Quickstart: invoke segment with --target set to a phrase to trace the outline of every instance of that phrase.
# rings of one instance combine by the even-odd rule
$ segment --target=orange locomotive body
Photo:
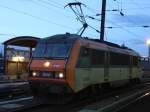
[[[72,34],[64,34],[60,35],[56,35],[46,38],[40,40],[35,50],[30,66],[31,73],[29,79],[31,86],[33,90],[41,92],[56,93],[75,93],[80,91],[90,86],[97,85],[107,84],[114,85],[118,86],[131,81],[136,82],[139,80],[141,72],[138,64],[138,60],[139,54],[134,51],[127,48],[124,48],[112,43],[102,43],[93,41],[89,39],[82,38],[78,35]]]

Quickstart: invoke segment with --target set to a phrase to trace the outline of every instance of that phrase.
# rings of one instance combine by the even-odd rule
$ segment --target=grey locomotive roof
[[[65,34],[59,34],[44,38],[47,42],[50,42],[54,43],[59,41],[62,42],[66,42],[71,43],[79,39],[91,41],[98,43],[100,43],[104,44],[108,46],[108,50],[114,52],[118,52],[122,53],[127,54],[138,56],[140,56],[137,52],[133,50],[128,48],[128,47],[118,45],[118,44],[113,43],[105,41],[104,42],[100,42],[100,40],[98,39],[90,39],[86,37],[85,38],[80,36],[81,35],[67,33]]]
[[[80,36],[75,34],[71,34],[68,33],[64,34],[59,34],[48,37],[44,38],[48,40],[51,39],[67,39],[65,38],[69,39],[73,39],[76,38],[74,39],[83,38]]]
[[[44,38],[46,41],[52,43],[50,42],[54,43],[59,41],[60,42],[66,42],[71,43],[80,38],[81,38],[79,35],[66,33],[67,34],[59,34],[48,37]]]

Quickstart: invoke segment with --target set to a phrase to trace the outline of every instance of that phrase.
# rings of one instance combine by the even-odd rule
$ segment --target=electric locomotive
[[[119,45],[108,42],[101,42],[98,40],[94,39],[82,38],[81,36],[74,34],[70,34],[65,34],[55,35],[50,37],[44,38],[39,41],[37,46],[35,49],[30,65],[31,74],[30,75],[29,80],[31,84],[31,88],[41,93],[45,91],[49,93],[77,93],[91,86],[99,86],[107,84],[111,86],[120,86],[130,82],[138,82],[141,75],[141,69],[138,63],[139,54],[133,50],[128,48],[119,46]]]

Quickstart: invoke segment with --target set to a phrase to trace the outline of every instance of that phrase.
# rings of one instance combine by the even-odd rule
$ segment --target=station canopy
[[[7,46],[8,45],[18,46],[23,47],[29,47],[33,48],[36,47],[37,43],[37,42],[41,39],[36,37],[30,36],[18,36],[20,37],[16,37],[8,40],[3,43],[3,44]]]

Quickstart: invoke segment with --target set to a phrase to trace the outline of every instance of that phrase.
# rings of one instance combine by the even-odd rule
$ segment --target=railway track
[[[130,87],[118,88],[114,88],[114,89],[102,92],[100,95],[90,96],[88,98],[81,100],[77,101],[77,103],[75,104],[70,105],[70,107],[68,107],[67,106],[66,111],[69,110],[68,112],[70,112],[71,109],[71,112],[75,112],[82,109],[83,107],[90,106],[92,104],[96,104],[98,102],[102,102],[100,101],[104,102],[102,101],[106,99],[110,100],[108,99],[112,100],[111,99],[116,101],[120,99],[122,95],[124,97],[125,97],[138,91],[139,90],[148,90],[150,86],[149,87],[144,84],[140,84],[142,85],[138,85]]]
[[[7,110],[3,110],[3,112],[36,112],[57,112],[61,111],[70,112],[76,112],[83,109],[83,107],[87,107],[85,106],[90,105],[97,103],[98,102],[102,102],[104,100],[109,99],[109,98],[117,101],[121,96],[124,97],[125,97],[134,93],[135,93],[140,90],[141,91],[148,90],[150,88],[149,84],[139,84],[141,85],[136,85],[131,87],[117,88],[105,91],[104,91],[100,94],[95,95],[93,94],[90,96],[82,98],[77,97],[76,96],[74,100],[69,103],[65,104],[48,104],[50,105],[43,103],[45,102],[37,101],[33,99],[29,101],[25,101],[24,103],[29,105],[24,105],[22,104],[23,106],[16,108],[9,109]],[[19,103],[14,102],[10,104],[18,104]]]
[[[0,85],[0,102],[4,100],[14,99],[12,98],[20,96],[27,94],[26,95],[28,94],[29,96],[30,92],[30,87],[28,82],[26,81],[4,81],[2,82],[1,80]]]

